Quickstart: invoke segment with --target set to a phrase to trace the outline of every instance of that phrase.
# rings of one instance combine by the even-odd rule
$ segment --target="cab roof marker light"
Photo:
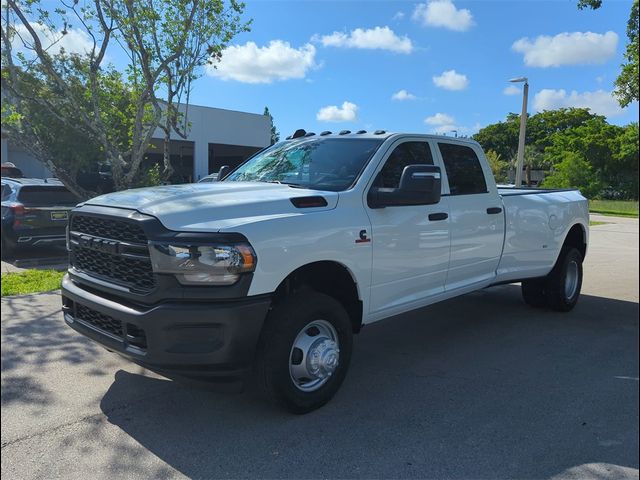
[[[322,132],[321,132],[320,136],[324,136],[332,134],[332,132],[330,131],[324,131]]]
[[[352,132],[349,130],[343,130],[339,132],[339,135],[344,135],[349,134]]]
[[[291,137],[294,139],[298,138],[303,137],[305,136],[307,132],[303,129],[299,129],[295,131]]]
[[[374,135],[379,135],[384,134],[387,132],[384,130],[376,130],[374,133]]]
[[[359,134],[363,134],[367,133],[366,130],[360,130],[355,133]]]

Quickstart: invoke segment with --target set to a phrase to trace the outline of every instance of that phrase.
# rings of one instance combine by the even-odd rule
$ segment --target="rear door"
[[[437,140],[438,153],[444,166],[444,172],[449,189],[449,202],[451,241],[451,255],[445,287],[447,291],[490,282],[494,277],[501,255],[504,236],[504,214],[502,210],[502,203],[487,163],[479,159],[484,157],[479,146],[467,143]]]
[[[449,242],[448,197],[442,197],[440,203],[434,205],[392,206],[372,209],[365,205],[372,227],[371,238],[373,251],[372,280],[370,310],[372,316],[388,316],[424,304],[428,298],[443,292],[449,259]],[[431,146],[427,141],[406,139],[394,143],[380,165],[372,186],[398,188],[402,171],[407,165],[418,164],[440,165],[435,161]]]

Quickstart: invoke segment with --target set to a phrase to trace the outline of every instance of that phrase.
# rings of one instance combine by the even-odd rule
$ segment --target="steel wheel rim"
[[[577,262],[572,261],[568,264],[565,279],[565,295],[567,300],[571,300],[575,295],[577,291],[578,287],[579,273],[579,268]]]
[[[336,331],[332,324],[325,320],[314,320],[301,329],[293,343],[289,357],[289,371],[291,379],[296,388],[304,392],[312,392],[317,390],[327,383],[336,370],[339,364],[339,339]]]

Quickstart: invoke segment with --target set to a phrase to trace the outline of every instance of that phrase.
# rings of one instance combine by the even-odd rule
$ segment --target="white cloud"
[[[415,100],[417,97],[406,90],[402,89],[392,95],[391,99],[394,100],[402,101],[407,100]]]
[[[317,67],[315,60],[316,48],[310,44],[306,44],[297,49],[292,47],[289,43],[281,40],[271,40],[267,46],[259,47],[255,43],[250,41],[243,45],[230,46],[223,51],[222,59],[215,64],[216,68],[212,65],[207,66],[207,74],[225,80],[233,80],[241,82],[254,84],[261,83],[270,83],[274,81],[304,78],[309,70]]]
[[[473,17],[471,13],[468,9],[457,9],[452,0],[431,0],[425,3],[418,4],[414,10],[412,18],[420,22],[426,26],[442,27],[456,31],[466,31],[474,25]]]
[[[44,49],[51,55],[55,55],[59,53],[63,50],[67,53],[84,54],[89,54],[92,50],[93,46],[93,42],[91,38],[85,31],[72,28],[68,28],[65,35],[59,30],[53,30],[43,25],[33,23],[31,26],[38,36]],[[13,38],[12,47],[19,51],[23,51],[33,45],[32,38],[25,25],[18,25],[16,28],[17,35]],[[23,41],[27,44],[25,48]]]
[[[469,81],[466,75],[457,73],[455,70],[449,70],[444,72],[438,76],[433,76],[433,81],[436,86],[449,90],[461,90],[465,89],[469,85]]]
[[[477,133],[481,127],[479,123],[477,123],[472,127],[468,127],[457,124],[453,116],[443,113],[437,113],[432,116],[425,118],[424,123],[432,127],[432,132],[436,134],[445,135],[451,134],[461,136],[468,136]]]
[[[611,92],[600,90],[589,92],[590,91],[579,93],[574,90],[569,94],[563,89],[558,90],[552,89],[544,89],[534,95],[533,106],[536,111],[551,110],[561,108],[567,108],[571,107],[582,108],[589,108],[592,113],[603,115],[608,117],[622,114],[623,110],[613,96]]]
[[[565,65],[602,64],[615,55],[619,36],[611,30],[603,34],[588,32],[566,32],[551,36],[538,36],[533,41],[526,37],[518,40],[511,46],[513,50],[524,55],[524,65],[535,67],[556,67]]]
[[[513,85],[509,85],[503,90],[503,94],[508,96],[519,95],[522,91],[521,89]]]
[[[357,118],[357,114],[358,106],[352,102],[344,101],[341,107],[339,107],[334,105],[322,107],[318,112],[316,116],[318,121],[327,122],[354,122]]]
[[[452,116],[442,113],[436,113],[435,115],[425,118],[424,122],[429,125],[436,126],[450,124],[454,124],[455,120]]]
[[[392,18],[392,20],[396,21],[400,21],[401,20],[405,17],[405,13],[402,11],[397,11]]]
[[[330,35],[325,35],[321,37],[315,36],[314,40],[320,41],[325,47],[329,46],[347,48],[387,50],[398,53],[408,54],[412,52],[413,48],[413,44],[407,36],[399,37],[388,26],[382,27],[375,27],[371,29],[364,29],[358,28],[347,34],[343,32],[334,32]]]

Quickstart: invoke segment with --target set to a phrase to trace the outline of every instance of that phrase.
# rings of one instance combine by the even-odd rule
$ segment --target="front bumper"
[[[229,380],[242,379],[252,365],[258,340],[271,300],[270,296],[249,297],[243,299],[207,301],[170,301],[147,307],[129,305],[96,294],[75,283],[66,274],[62,283],[63,312],[66,323],[75,330],[144,367],[168,377]]]

